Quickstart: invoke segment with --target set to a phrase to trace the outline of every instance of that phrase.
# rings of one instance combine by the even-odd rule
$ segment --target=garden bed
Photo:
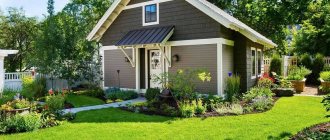
[[[131,112],[135,113],[139,113],[147,115],[155,115],[171,117],[179,117],[178,115],[176,116],[163,112],[165,111],[159,110],[152,110],[148,109],[148,107],[141,105],[137,105],[139,106],[131,107],[126,107],[128,106],[122,107],[118,107],[122,110]],[[265,112],[271,109],[273,106],[267,110],[262,111],[258,111],[254,110],[249,112],[244,111],[244,113],[242,114],[233,114],[231,113],[221,114],[215,111],[208,111],[204,113],[206,114],[197,114],[196,117],[204,118],[209,117],[227,116],[233,116],[249,114],[255,114]],[[273,104],[275,104],[280,98],[281,97],[273,97]],[[242,100],[239,104],[244,107],[245,106],[247,106],[247,103],[243,101]],[[137,103],[140,104],[142,103]]]
[[[328,123],[324,123],[312,126],[313,127],[306,128],[302,131],[292,137],[291,140],[309,139],[330,139],[330,122],[326,122]]]

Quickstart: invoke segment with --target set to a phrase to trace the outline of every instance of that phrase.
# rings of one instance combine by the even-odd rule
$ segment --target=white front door
[[[150,88],[161,88],[161,84],[158,83],[160,82],[154,82],[154,80],[153,80],[156,75],[159,76],[162,72],[162,61],[161,57],[162,58],[161,54],[159,50],[150,50],[149,53],[149,69],[150,75],[149,75],[151,79],[150,80]]]

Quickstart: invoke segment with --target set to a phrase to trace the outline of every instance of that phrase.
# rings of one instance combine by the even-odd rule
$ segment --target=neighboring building
[[[88,40],[100,41],[103,46],[100,51],[103,57],[104,87],[119,87],[129,89],[135,89],[140,92],[145,92],[145,89],[159,87],[159,84],[155,83],[151,80],[151,75],[158,74],[165,72],[175,72],[179,69],[190,68],[207,68],[211,73],[212,79],[210,83],[198,83],[197,87],[199,91],[223,95],[225,87],[225,81],[229,72],[236,73],[241,76],[241,87],[244,92],[256,83],[258,77],[262,75],[263,67],[263,50],[278,46],[268,39],[214,5],[205,0],[115,0],[112,5],[87,37]]]

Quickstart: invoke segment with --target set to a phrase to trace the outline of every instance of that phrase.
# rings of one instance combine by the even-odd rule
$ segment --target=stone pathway
[[[125,106],[128,104],[131,104],[139,102],[145,102],[146,100],[145,98],[141,97],[139,97],[139,98],[131,100],[124,101],[120,102],[113,103],[100,105],[90,106],[75,108],[68,109],[64,109],[63,112],[65,114],[71,112],[71,113],[75,113],[83,111],[94,110],[108,108],[110,108],[115,107],[113,108]]]
[[[305,91],[294,95],[297,96],[311,96],[318,97],[322,97],[325,95],[319,95],[318,92],[318,86],[309,86],[307,85],[304,90]]]

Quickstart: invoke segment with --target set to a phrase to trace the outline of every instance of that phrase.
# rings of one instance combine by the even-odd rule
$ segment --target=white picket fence
[[[46,84],[46,88],[48,89],[52,88],[57,90],[58,89],[66,89],[68,88],[68,84],[67,80],[56,78],[57,77],[52,78],[51,76],[38,74],[34,75],[30,72],[18,72],[16,73],[5,73],[4,88],[5,89],[17,91],[19,91],[22,89],[22,85],[23,83],[22,79],[27,76],[32,76],[33,78],[42,76],[46,78],[47,79]]]
[[[5,74],[4,87],[6,89],[14,90],[18,91],[22,89],[22,79],[27,76],[32,76],[32,73],[30,72],[19,72],[15,73],[5,73],[4,76]]]

